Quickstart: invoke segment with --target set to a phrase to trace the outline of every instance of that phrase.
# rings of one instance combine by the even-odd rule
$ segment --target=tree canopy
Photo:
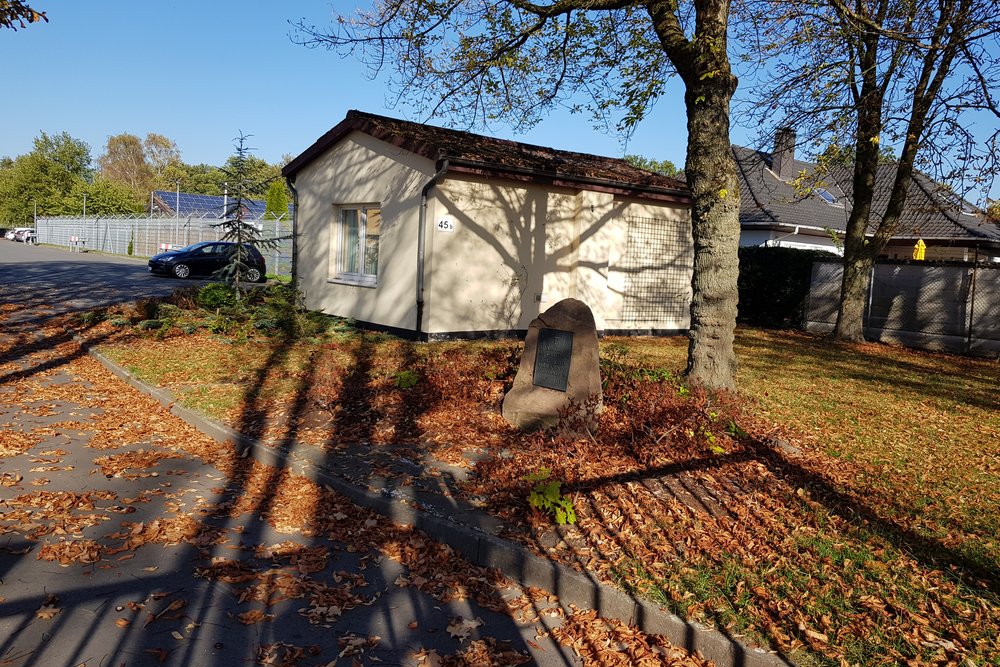
[[[32,221],[36,204],[39,214],[51,214],[61,210],[65,198],[75,186],[86,181],[92,176],[90,148],[85,142],[75,139],[65,132],[53,136],[43,132],[34,139],[32,151],[11,161],[7,167],[0,169],[0,222],[10,225],[25,224]]]
[[[868,280],[873,262],[897,230],[915,169],[920,169],[962,195],[975,188],[985,197],[997,172],[1000,107],[997,96],[1000,83],[1000,6],[993,0],[946,0],[930,3],[888,0],[848,3],[838,0],[807,4],[782,0],[750,0],[743,6],[761,39],[760,57],[766,69],[757,86],[756,104],[751,107],[751,119],[763,124],[776,115],[781,124],[793,126],[814,145],[832,143],[845,147],[853,161],[852,206],[845,237],[844,274],[835,336],[849,340],[862,340],[862,323]],[[892,186],[884,211],[874,211],[876,177],[886,144],[898,147]],[[983,132],[975,121],[975,113],[993,117]]]
[[[184,163],[174,141],[162,135],[150,133],[143,139],[128,133],[109,136],[105,149],[97,161],[97,173],[92,166],[90,146],[66,133],[50,134],[43,132],[34,140],[32,151],[16,158],[0,157],[0,226],[29,225],[36,210],[42,216],[79,215],[83,210],[83,198],[86,194],[88,215],[115,215],[141,213],[147,205],[151,189],[172,190],[177,189],[196,194],[221,195],[231,178],[223,168],[204,164],[191,165]],[[266,183],[256,196],[263,196],[267,183],[280,174],[280,167],[246,154],[243,170],[253,182]],[[228,158],[225,169],[232,171],[236,156]]]
[[[624,160],[633,166],[666,176],[683,180],[685,177],[683,170],[677,168],[671,160],[658,160],[638,155],[629,154],[624,156]]]

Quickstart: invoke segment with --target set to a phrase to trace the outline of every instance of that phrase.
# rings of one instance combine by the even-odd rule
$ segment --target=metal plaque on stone
[[[566,393],[573,348],[573,332],[543,328],[539,330],[532,384]]]

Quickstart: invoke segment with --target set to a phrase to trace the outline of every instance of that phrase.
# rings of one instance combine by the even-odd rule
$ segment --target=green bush
[[[813,262],[818,259],[830,259],[832,254],[824,251],[779,247],[744,247],[739,249],[740,270],[739,275],[739,304],[738,321],[742,324],[774,328],[789,328],[801,326],[808,296]]]
[[[167,303],[161,303],[157,310],[157,318],[164,322],[166,326],[172,326],[182,315],[181,309],[175,305]]]
[[[86,326],[92,326],[106,319],[107,313],[105,309],[95,309],[97,310],[86,311],[77,315],[81,323]]]
[[[420,379],[420,375],[415,371],[406,369],[395,373],[394,378],[394,383],[397,388],[402,389],[410,389],[417,385]]]
[[[220,309],[234,306],[237,302],[237,296],[233,286],[221,283],[212,283],[201,288],[195,297],[195,301],[199,307],[211,313]]]

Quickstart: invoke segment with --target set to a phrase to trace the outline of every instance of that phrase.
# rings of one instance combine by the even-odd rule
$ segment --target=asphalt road
[[[146,260],[84,252],[79,253],[47,246],[31,246],[0,238],[0,285],[7,303],[43,303],[60,311],[85,310],[112,303],[133,300],[141,297],[166,295],[186,283],[175,279],[149,275]]]
[[[230,516],[220,509],[239,502],[250,490],[218,469],[184,453],[188,441],[203,437],[150,399],[119,380],[77,348],[58,321],[57,314],[173,291],[184,282],[149,276],[144,262],[94,254],[80,254],[0,240],[0,665],[52,667],[160,665],[218,667],[255,664],[312,667],[362,664],[435,665],[437,657],[483,647],[524,653],[534,665],[579,665],[573,651],[546,636],[545,629],[561,621],[544,610],[549,604],[532,600],[527,617],[484,609],[472,595],[440,596],[415,571],[419,561],[391,558],[391,547],[373,549],[370,535],[358,549],[349,540],[273,525],[274,506]],[[520,589],[508,582],[489,584],[502,599],[528,600]],[[170,540],[161,533],[194,520],[197,530]],[[357,534],[380,529],[382,519],[362,519]],[[212,568],[236,561],[239,569],[210,575]],[[495,580],[482,570],[470,588]],[[457,569],[442,561],[442,581]],[[153,453],[180,454],[177,458],[145,459]],[[365,517],[362,510],[345,506],[345,515]]]

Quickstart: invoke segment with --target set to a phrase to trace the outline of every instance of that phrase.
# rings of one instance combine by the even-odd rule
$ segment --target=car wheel
[[[256,283],[257,282],[261,282],[262,276],[261,272],[255,268],[249,268],[247,271],[245,276],[247,281]]]
[[[182,279],[186,278],[190,276],[190,268],[185,264],[178,264],[173,267],[173,275],[177,277]]]

